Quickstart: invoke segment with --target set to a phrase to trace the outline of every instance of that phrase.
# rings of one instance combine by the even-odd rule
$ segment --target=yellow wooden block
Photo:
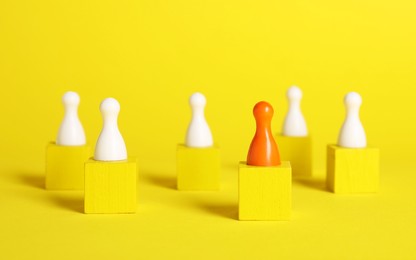
[[[281,160],[286,161],[290,161],[292,169],[292,173],[293,177],[308,177],[312,176],[312,139],[310,136],[304,137],[297,137],[285,136],[279,133],[276,137],[276,141],[278,145],[280,153]]]
[[[280,166],[264,167],[258,166],[250,166],[245,163],[247,162],[240,162],[239,167],[239,220],[289,220],[291,215],[291,198],[292,174],[290,162],[285,161],[284,160]]]
[[[343,148],[336,145],[327,145],[327,188],[335,193],[370,193],[378,191],[379,183],[379,148]]]
[[[125,161],[109,162],[98,161],[91,159],[85,163],[85,190],[84,209],[85,213],[133,213],[136,211],[137,203],[137,162],[136,158],[129,158]]]
[[[220,154],[220,150],[217,146],[206,148],[191,148],[181,144],[177,145],[177,186],[178,190],[219,190],[220,186],[220,173],[221,167]]]
[[[46,152],[46,172],[45,185],[46,189],[55,190],[84,190],[84,163],[88,160],[91,155],[91,149],[89,145],[79,146],[64,146],[56,145],[53,141],[47,145]]]

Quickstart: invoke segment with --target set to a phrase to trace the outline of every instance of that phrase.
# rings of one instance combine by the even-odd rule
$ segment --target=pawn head
[[[192,108],[193,107],[204,107],[206,104],[206,99],[204,95],[202,93],[196,92],[190,96],[189,102]]]
[[[348,107],[360,107],[362,103],[362,99],[360,95],[356,92],[351,92],[347,94],[344,99],[344,104]]]
[[[300,100],[302,97],[302,92],[300,88],[296,86],[294,86],[290,87],[287,91],[287,98],[290,100]]]
[[[272,106],[268,103],[264,101],[261,101],[256,104],[253,109],[253,113],[256,120],[269,120],[273,117],[274,111]]]
[[[100,110],[103,115],[113,114],[117,115],[119,113],[120,109],[120,105],[118,101],[116,99],[112,98],[107,98],[103,100],[100,105]]]
[[[65,106],[78,106],[79,102],[80,104],[80,99],[79,95],[75,92],[71,91],[69,91],[65,93],[62,98],[62,101]]]

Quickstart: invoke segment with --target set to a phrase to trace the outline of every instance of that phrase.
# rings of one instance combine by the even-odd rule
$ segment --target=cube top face
[[[46,171],[45,188],[51,190],[84,190],[84,164],[91,155],[91,148],[89,145],[77,146],[63,146],[57,145],[53,142],[50,142],[46,148]]]
[[[137,164],[137,157],[130,157],[130,156],[126,159],[128,160],[112,161],[100,161],[96,160],[92,157],[90,157],[86,163],[91,164],[124,164],[129,163],[127,164],[133,163]]]
[[[289,162],[283,161],[280,166],[265,167],[261,166],[251,166],[246,164],[246,162],[240,162],[239,167],[239,220],[289,220],[291,215],[291,194],[292,180],[291,167]]]
[[[107,214],[130,213],[136,212],[137,202],[137,159],[133,157],[130,157],[124,161],[106,162],[98,161],[91,159],[85,163],[85,202],[84,207],[85,213],[98,213]]]
[[[77,146],[69,146],[57,145],[56,142],[52,142],[54,141],[47,143],[47,150],[61,150],[74,151],[86,149],[86,148],[91,149],[91,146],[89,144]]]
[[[330,191],[341,194],[358,193],[374,193],[378,191],[379,185],[379,149],[371,147],[365,148],[345,148],[334,145],[327,145],[327,185]]]
[[[177,150],[206,150],[215,149],[219,149],[219,146],[216,144],[212,145],[214,146],[208,147],[200,147],[202,148],[196,147],[189,147],[182,143],[181,143],[177,145]]]
[[[185,145],[179,144],[177,147],[177,186],[178,190],[198,191],[211,190],[220,190],[220,176],[221,168],[220,149],[216,146],[205,148],[198,148],[186,147]]]
[[[306,136],[290,136],[284,135],[281,133],[277,133],[276,136],[278,136],[282,138],[289,138],[299,140],[309,140],[311,139],[311,135],[309,134]]]
[[[82,147],[89,146],[89,147],[91,146],[87,143],[84,145],[59,145],[55,143],[57,142],[53,141],[51,141],[46,145],[49,146],[64,147],[69,147],[73,148]]]
[[[332,150],[336,151],[337,152],[343,152],[347,153],[348,152],[355,151],[356,153],[368,151],[377,151],[377,153],[379,152],[379,148],[375,147],[371,147],[371,146],[364,148],[347,148],[339,146],[335,144],[329,144],[327,147]]]
[[[276,172],[271,170],[271,169],[280,168],[287,169],[291,169],[291,163],[288,161],[283,161],[282,160],[281,165],[277,166],[257,166],[247,165],[247,162],[245,161],[241,161],[239,164],[239,168],[242,169],[246,168],[251,169],[249,168],[254,169],[252,168],[259,170],[263,169],[264,171],[271,172]]]

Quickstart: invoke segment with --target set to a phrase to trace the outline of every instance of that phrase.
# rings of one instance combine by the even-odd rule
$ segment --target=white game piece
[[[94,159],[98,161],[118,161],[127,159],[127,152],[125,143],[123,138],[118,128],[118,116],[120,109],[120,104],[116,99],[112,98],[107,98],[103,100],[100,106],[100,110],[103,118],[103,127],[99,137],[96,144]]]
[[[62,101],[64,106],[65,112],[64,118],[60,126],[57,137],[56,142],[57,145],[66,146],[81,146],[86,144],[86,139],[84,130],[82,125],[78,117],[78,108],[80,101],[79,95],[75,92],[69,91],[64,94]]]
[[[185,143],[186,146],[200,148],[213,146],[213,140],[211,132],[204,115],[204,110],[206,103],[206,99],[204,95],[197,92],[192,95],[189,100],[192,111],[192,118],[188,128]]]
[[[284,121],[282,133],[284,136],[303,137],[308,135],[308,132],[305,120],[301,111],[300,104],[302,97],[302,93],[301,89],[296,86],[293,86],[288,89],[287,94],[288,101],[289,105],[289,108]]]
[[[346,107],[346,117],[339,134],[338,143],[339,146],[347,148],[364,148],[367,146],[366,135],[362,124],[359,117],[359,113],[360,107],[362,103],[362,98],[357,92],[351,92],[346,95],[344,99],[344,103]]]

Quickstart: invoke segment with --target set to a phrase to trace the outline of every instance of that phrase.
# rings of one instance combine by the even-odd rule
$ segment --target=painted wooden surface
[[[49,190],[84,190],[84,164],[91,155],[91,148],[89,145],[77,146],[64,146],[56,145],[53,141],[47,145],[46,152],[46,172],[45,187]]]
[[[308,177],[312,176],[313,171],[312,164],[312,136],[298,137],[284,136],[281,134],[276,134],[276,141],[279,148],[282,160],[286,161],[290,161],[292,167],[292,171],[293,177]]]
[[[115,162],[102,162],[91,159],[85,163],[85,186],[84,209],[85,213],[132,213],[136,212],[137,204],[137,174],[138,167],[136,158],[129,158],[125,161]]]
[[[251,166],[247,165],[246,162],[240,162],[239,167],[239,220],[289,220],[291,215],[291,206],[292,175],[290,163],[283,160],[280,166],[267,167]]]
[[[327,145],[327,186],[329,190],[335,193],[373,193],[378,191],[379,187],[379,148],[344,148],[334,145]]]
[[[221,169],[220,148],[216,146],[205,148],[196,148],[186,147],[185,145],[179,144],[177,147],[177,186],[178,190],[220,190],[220,173]]]

